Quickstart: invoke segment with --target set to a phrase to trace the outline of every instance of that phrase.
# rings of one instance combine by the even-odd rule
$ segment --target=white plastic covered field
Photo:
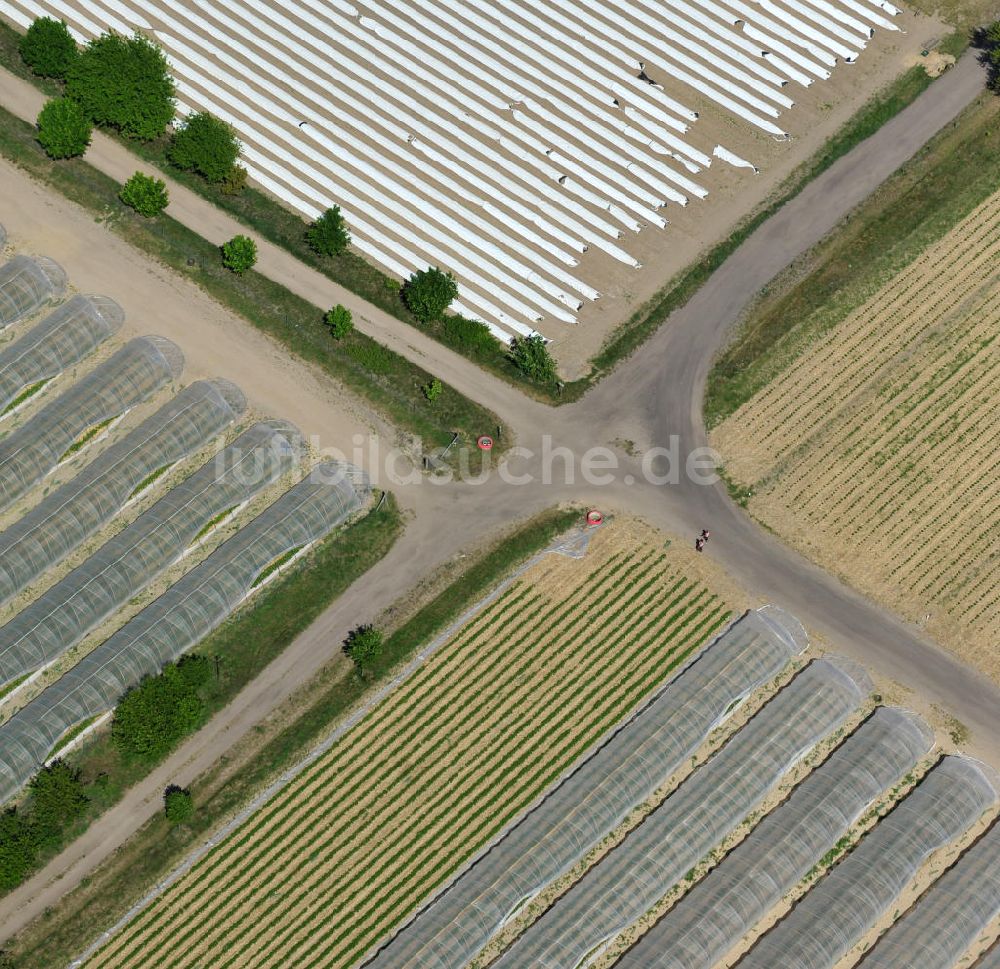
[[[298,0],[44,0],[0,0],[0,12],[23,27],[39,14],[64,18],[81,41],[109,28],[128,34],[139,28],[164,46],[177,79],[180,111],[209,110],[234,124],[244,144],[244,163],[256,181],[310,219],[334,202],[343,208],[359,251],[400,278],[432,264],[455,272],[460,284],[459,312],[484,320],[499,337],[573,323],[584,301],[600,297],[578,268],[581,253],[594,248],[626,267],[637,267],[628,240],[645,226],[665,227],[670,207],[705,197],[698,175],[712,163],[753,168],[753,161],[698,136],[697,113],[681,102],[708,103],[737,122],[782,139],[781,113],[794,104],[794,87],[825,79],[838,61],[854,61],[877,29],[894,30],[895,7],[886,0],[617,0],[595,5],[579,0]]]

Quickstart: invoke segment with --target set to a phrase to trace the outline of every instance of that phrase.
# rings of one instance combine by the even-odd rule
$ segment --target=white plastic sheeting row
[[[768,815],[734,850],[687,893],[616,964],[616,969],[712,969],[838,842],[883,793],[901,779],[933,745],[933,733],[921,720],[899,709],[880,708],[792,792],[788,800]]]
[[[738,165],[744,162],[724,147],[691,145],[698,115],[682,102],[696,94],[741,123],[783,138],[780,116],[795,102],[789,86],[827,77],[837,59],[854,60],[876,28],[894,30],[890,10],[862,0],[665,0],[618,0],[598,5],[574,0],[372,0],[363,7],[317,0],[211,0],[195,5],[173,0],[0,0],[0,11],[23,27],[41,13],[63,17],[80,41],[106,29],[148,31],[164,46],[176,76],[182,108],[211,111],[234,124],[245,144],[244,160],[256,181],[310,218],[335,202],[343,207],[359,251],[400,277],[433,263],[456,273],[461,288],[457,309],[484,320],[498,336],[530,332],[542,321],[573,322],[583,300],[598,298],[597,289],[574,271],[580,253],[593,246],[629,266],[637,265],[622,234],[665,225],[664,206],[706,196],[694,177],[716,157]]]
[[[495,969],[577,969],[644,914],[731,832],[760,806],[763,799],[778,786],[785,774],[822,739],[840,727],[865,701],[872,687],[864,672],[823,659],[811,664],[732,737],[723,749],[697,770],[614,849],[600,860],[550,908],[494,963]]]
[[[998,793],[990,772],[972,760],[950,755],[927,774],[917,787],[863,838],[857,847],[825,876],[797,904],[785,919],[765,935],[738,964],[739,969],[832,969],[893,905],[930,854],[965,834],[983,815],[997,806]]]
[[[375,969],[459,969],[467,964],[510,919],[541,890],[570,869],[675,772],[712,731],[751,691],[772,679],[807,645],[806,633],[792,616],[770,607],[744,616],[709,646],[638,713],[595,750],[537,805],[378,953],[369,965]]]
[[[320,465],[136,616],[0,728],[0,804],[14,794],[42,764],[55,744],[69,729],[112,708],[127,690],[179,657],[225,620],[259,585],[260,574],[286,552],[303,550],[330,532],[361,506],[368,494],[366,481],[351,467],[335,463]]]

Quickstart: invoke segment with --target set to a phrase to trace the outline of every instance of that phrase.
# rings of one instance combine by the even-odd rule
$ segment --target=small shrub
[[[433,403],[440,397],[443,390],[443,385],[439,378],[434,378],[427,384],[422,386],[422,391],[426,399]]]
[[[44,105],[37,118],[38,140],[47,154],[54,159],[62,159],[82,156],[91,142],[92,126],[77,103],[66,97],[52,99]]]
[[[334,338],[340,340],[347,336],[354,329],[352,314],[347,308],[339,303],[325,314],[324,320]]]
[[[401,292],[404,303],[420,322],[427,323],[440,319],[458,294],[457,282],[451,273],[446,273],[438,268],[434,267],[414,273],[403,286]]]
[[[172,824],[184,823],[190,819],[194,812],[194,806],[193,799],[189,791],[176,785],[172,785],[165,790],[164,797],[164,809],[167,820]]]
[[[242,192],[246,186],[248,175],[247,169],[240,165],[234,165],[230,171],[224,177],[219,184],[220,191],[226,195],[236,195]]]
[[[151,218],[161,213],[168,204],[168,192],[164,181],[137,171],[124,184],[119,193],[121,201],[146,218]]]
[[[330,207],[314,222],[308,228],[306,234],[306,241],[312,250],[321,256],[333,256],[341,254],[350,245],[350,233],[347,227],[339,206]]]
[[[66,94],[79,104],[87,118],[95,124],[114,128],[126,137],[150,141],[161,135],[174,116],[174,85],[164,54],[158,46],[140,34],[127,38],[115,33],[106,33],[90,41],[68,69],[66,77]]]
[[[987,26],[979,29],[974,36],[974,43],[982,52],[982,59],[987,68],[988,76],[988,86],[996,93],[1000,93],[1000,21],[995,21]]]
[[[36,75],[49,78],[64,79],[70,67],[76,59],[79,52],[65,22],[48,17],[40,17],[33,21],[19,43],[19,52],[24,62]]]
[[[349,633],[344,645],[345,652],[354,662],[358,670],[362,672],[381,651],[383,644],[383,636],[381,632],[371,625],[363,625],[356,628]]]
[[[556,366],[543,338],[537,334],[525,337],[516,337],[511,340],[509,357],[516,367],[529,378],[540,383],[551,383],[557,379]]]
[[[234,176],[234,171],[241,147],[234,130],[229,124],[207,112],[190,114],[173,136],[167,151],[167,157],[172,164],[183,170],[196,172],[212,183],[222,183],[228,178],[238,180],[238,175]],[[243,169],[244,182],[246,176]]]
[[[257,258],[257,247],[255,242],[247,236],[238,235],[221,246],[223,264],[226,268],[239,275],[243,275],[255,265]]]

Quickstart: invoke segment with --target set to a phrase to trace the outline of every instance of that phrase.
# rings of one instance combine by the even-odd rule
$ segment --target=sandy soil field
[[[583,750],[632,708],[688,650],[701,643],[728,613],[723,601],[690,575],[694,552],[657,545],[648,528],[616,521],[596,534],[584,559],[546,555],[464,628],[398,691],[224,844],[210,854],[88,964],[111,967],[156,961],[160,965],[351,965],[440,881],[526,805]]]
[[[830,332],[714,432],[712,438],[733,477],[754,491],[748,506],[754,516],[824,566],[926,628],[937,640],[999,680],[1000,659],[995,648],[1000,631],[1000,601],[996,564],[1000,544],[1000,498],[996,487],[1000,431],[995,412],[1000,396],[1000,368],[996,324],[1000,310],[1000,195],[995,195]]]

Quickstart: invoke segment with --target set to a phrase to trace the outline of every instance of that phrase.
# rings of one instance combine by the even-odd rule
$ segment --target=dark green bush
[[[556,380],[557,376],[556,366],[543,338],[537,334],[525,337],[516,337],[511,340],[510,359],[519,370],[531,379],[540,383],[550,383]]]
[[[339,206],[330,207],[314,222],[310,225],[306,232],[306,240],[308,244],[317,254],[325,256],[333,256],[341,254],[350,244],[350,233],[347,227]]]
[[[183,170],[196,172],[212,183],[220,183],[232,177],[241,148],[234,129],[227,123],[207,112],[190,114],[173,136],[167,151],[167,157],[172,164]]]
[[[38,140],[47,154],[54,159],[62,159],[82,156],[91,142],[92,126],[77,103],[66,97],[49,100],[42,108],[37,118]]]
[[[123,185],[119,195],[122,202],[132,208],[141,215],[147,218],[153,218],[165,209],[169,200],[165,181],[136,171]]]
[[[161,757],[181,739],[201,724],[206,709],[200,691],[211,677],[211,665],[205,657],[193,655],[182,658],[177,664],[168,664],[158,676],[148,678],[125,695],[116,707],[112,724],[112,739],[123,756],[140,760],[154,761]]]
[[[433,267],[414,273],[402,287],[401,294],[406,306],[420,322],[426,323],[440,319],[458,294],[457,282],[452,274],[444,272],[438,268]]]
[[[176,824],[188,821],[194,813],[194,805],[192,796],[189,791],[176,785],[172,785],[164,792],[164,802],[165,816],[170,823]]]
[[[235,236],[221,247],[223,265],[237,275],[242,275],[252,269],[257,260],[257,247],[255,242],[247,236],[241,234]]]
[[[26,65],[38,76],[60,79],[64,79],[70,67],[75,61],[79,53],[75,42],[69,31],[65,22],[48,17],[40,17],[33,21],[19,43],[19,52]]]
[[[130,39],[111,33],[102,35],[89,42],[69,69],[66,78],[66,93],[79,104],[87,118],[97,125],[113,128],[128,138],[151,140],[160,136],[174,117],[174,86],[164,55],[158,46],[139,34]]]

